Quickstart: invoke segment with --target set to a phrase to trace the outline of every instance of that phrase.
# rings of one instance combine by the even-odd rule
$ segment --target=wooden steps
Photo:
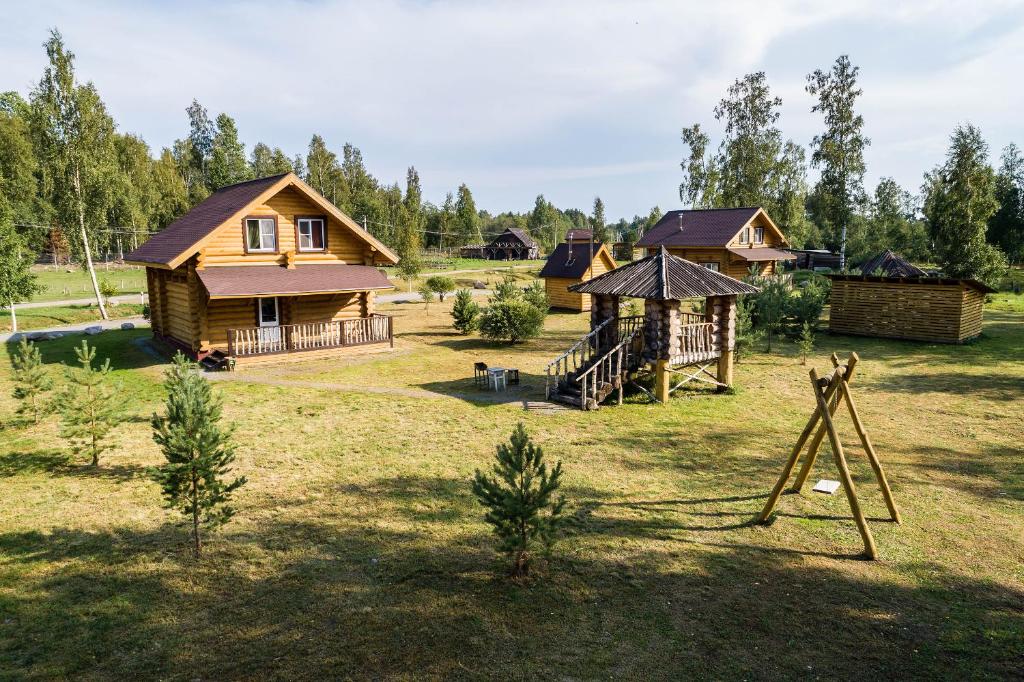
[[[206,371],[223,371],[228,369],[228,356],[219,350],[215,350],[204,358],[199,363],[202,368]]]

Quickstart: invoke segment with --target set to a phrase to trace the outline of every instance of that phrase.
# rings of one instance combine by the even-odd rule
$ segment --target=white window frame
[[[298,240],[298,251],[303,252],[321,252],[326,250],[326,222],[324,218],[320,217],[303,217],[296,220]],[[315,224],[319,224],[321,235],[321,242],[322,246],[318,248],[313,246],[313,230]],[[303,245],[303,241],[304,237],[308,238],[309,247]],[[303,234],[303,227],[308,228],[308,234]]]
[[[754,244],[764,244],[764,227],[754,227]]]
[[[740,233],[739,242],[741,244],[748,244],[750,239],[750,227],[743,227]]]
[[[277,297],[264,297],[259,299],[258,310],[258,324],[260,328],[275,327],[280,326],[280,311],[278,299]],[[263,314],[263,303],[268,300],[272,300],[274,304],[274,320],[265,320]]]
[[[703,267],[714,272],[720,272],[720,263],[717,261],[708,261],[699,263]]]
[[[277,251],[277,227],[276,220],[271,217],[266,218],[260,217],[252,217],[245,220],[245,229],[246,251],[249,253],[272,253]],[[259,248],[253,248],[249,240],[250,236],[249,231],[251,222],[257,222],[259,233]],[[269,232],[266,230],[267,225],[271,226]],[[266,244],[269,240],[269,246]]]

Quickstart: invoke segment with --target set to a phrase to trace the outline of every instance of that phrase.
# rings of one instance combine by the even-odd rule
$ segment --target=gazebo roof
[[[893,277],[920,277],[927,276],[927,272],[919,268],[897,254],[890,250],[886,250],[861,264],[860,270],[863,275],[872,275],[880,269],[882,276]]]
[[[584,282],[567,287],[570,291],[588,294],[602,294],[656,300],[680,300],[690,298],[753,293],[759,291],[756,287],[670,254],[662,247],[657,253],[629,263]]]

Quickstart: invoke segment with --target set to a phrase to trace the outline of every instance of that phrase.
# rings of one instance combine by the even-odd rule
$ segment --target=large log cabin
[[[394,288],[377,266],[397,264],[397,255],[291,172],[223,187],[128,255],[125,262],[146,267],[153,335],[210,366],[233,368],[263,362],[326,356],[349,352],[353,346],[393,346],[392,319],[374,312],[375,292]]]
[[[663,245],[670,254],[737,279],[745,278],[753,265],[760,275],[776,274],[779,261],[796,259],[794,255],[780,249],[790,245],[781,230],[760,206],[736,208],[670,211],[638,240],[637,246],[646,250],[648,254],[655,254]]]

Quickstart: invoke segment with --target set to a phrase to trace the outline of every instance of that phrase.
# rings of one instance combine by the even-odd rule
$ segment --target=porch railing
[[[228,329],[229,356],[237,357],[303,351],[382,343],[389,343],[393,346],[393,322],[390,316],[375,314],[368,317],[334,321],[305,323],[267,327]]]
[[[703,322],[696,324],[684,324],[681,329],[680,350],[678,354],[672,356],[669,361],[669,365],[683,365],[706,361],[717,357],[721,354],[714,349],[714,332],[712,323]]]

